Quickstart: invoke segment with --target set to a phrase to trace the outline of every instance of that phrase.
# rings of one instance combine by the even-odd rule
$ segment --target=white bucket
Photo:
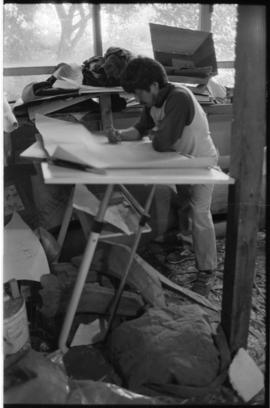
[[[20,297],[21,298],[14,299],[6,298],[4,304],[4,356],[11,355],[16,353],[22,349],[29,341],[29,332],[28,323],[24,299]]]

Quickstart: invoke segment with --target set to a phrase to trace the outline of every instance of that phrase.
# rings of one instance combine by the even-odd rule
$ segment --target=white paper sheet
[[[108,143],[107,138],[92,134],[83,125],[50,118],[36,114],[36,125],[43,138],[45,147],[52,157],[76,162],[82,164],[98,168],[124,168],[161,168],[208,167],[214,165],[214,159],[206,157],[204,158],[188,158],[176,152],[165,152],[161,153],[154,150],[151,142],[144,141],[132,142],[124,142],[117,144],[112,144]]]
[[[46,159],[47,156],[46,155],[42,147],[42,145],[40,141],[38,141],[34,143],[21,153],[20,152],[20,157],[26,158],[37,159]]]
[[[9,103],[8,102],[6,97],[4,93],[3,98],[3,131],[9,133],[18,128],[18,122],[15,116]]]
[[[263,389],[264,385],[264,375],[257,366],[254,360],[251,358],[246,350],[241,347],[236,354],[228,370],[229,376],[230,381],[233,387],[245,402],[247,402],[255,396],[259,391]]]
[[[79,85],[77,82],[70,78],[67,78],[59,76],[59,78],[54,82],[53,87],[54,88],[67,89],[74,90],[78,90],[80,86]]]
[[[31,280],[39,282],[42,275],[50,273],[47,259],[44,251],[37,237],[22,219],[19,214],[14,213],[9,223],[4,227],[4,282],[6,282],[13,278],[20,280]]]

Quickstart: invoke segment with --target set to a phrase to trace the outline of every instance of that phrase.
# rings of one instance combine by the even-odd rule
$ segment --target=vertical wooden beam
[[[213,5],[209,4],[201,4],[200,7],[200,13],[199,30],[210,32],[211,32],[211,16],[213,8]]]
[[[228,209],[228,218],[226,240],[226,251],[224,267],[224,278],[221,323],[228,340],[232,354],[241,347],[246,348],[248,335],[255,264],[256,246],[256,236],[258,228],[259,200],[262,175],[263,153],[263,148],[265,144],[266,100],[266,24],[265,7],[254,5],[239,5],[236,45],[236,75],[233,110],[233,118],[231,142],[231,158],[230,175],[236,179],[235,185],[229,188]]]
[[[101,115],[102,128],[104,131],[112,128],[113,126],[113,118],[111,104],[111,95],[109,94],[101,94],[99,98],[100,105]]]
[[[101,27],[100,8],[100,4],[96,3],[95,2],[92,6],[93,20],[93,27],[94,47],[94,54],[97,55],[102,56],[103,52],[102,45],[102,38]]]

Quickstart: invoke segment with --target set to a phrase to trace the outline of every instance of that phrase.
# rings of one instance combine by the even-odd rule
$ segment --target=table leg
[[[101,231],[103,221],[114,186],[112,185],[108,185],[105,192],[104,196],[100,204],[99,210],[95,218],[94,224],[87,243],[81,263],[75,285],[73,291],[72,295],[66,314],[60,336],[59,341],[59,347],[63,352],[67,351],[66,343],[71,326],[74,318],[81,295],[95,251]]]
[[[54,261],[57,262],[60,256],[62,248],[67,232],[70,221],[72,216],[73,206],[73,200],[75,188],[73,185],[70,195],[65,212],[61,225],[59,233],[57,238],[57,242],[60,246],[60,250],[57,259]]]
[[[118,306],[120,302],[121,297],[132,263],[137,250],[138,246],[141,236],[146,220],[145,216],[142,216],[134,240],[131,250],[128,262],[117,292],[111,309],[111,313],[109,319],[105,335],[103,340],[106,341],[110,331],[114,317],[115,317]],[[156,187],[157,186],[153,185],[149,194],[147,200],[144,211],[148,214],[152,202]]]

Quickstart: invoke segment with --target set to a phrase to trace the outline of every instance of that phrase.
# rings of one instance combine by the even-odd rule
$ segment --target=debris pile
[[[130,248],[122,244],[107,242],[99,243],[87,277],[75,318],[68,339],[69,349],[65,354],[58,349],[58,340],[63,321],[82,257],[71,253],[69,262],[61,262],[60,249],[54,237],[47,231],[41,228],[35,232],[46,254],[50,273],[41,276],[40,282],[19,281],[20,290],[25,299],[27,309],[31,347],[10,364],[5,361],[5,403],[31,403],[100,404],[115,403],[135,404],[190,403],[239,403],[255,396],[242,391],[243,384],[228,381],[228,372],[231,360],[225,338],[219,326],[222,288],[222,276],[224,256],[224,240],[218,240],[218,271],[209,300],[189,290],[194,272],[194,256],[191,247],[186,244],[182,248],[183,260],[175,265],[167,263],[167,255],[179,242],[150,243],[135,255],[114,321],[108,337],[104,340],[104,335],[111,310],[111,306],[130,253]],[[259,366],[260,372],[264,372],[264,300],[265,294],[264,245],[265,235],[261,232],[258,236],[258,251],[248,353]],[[254,338],[260,343],[260,352],[256,353],[254,346]],[[261,391],[261,376],[257,383],[256,392]]]

